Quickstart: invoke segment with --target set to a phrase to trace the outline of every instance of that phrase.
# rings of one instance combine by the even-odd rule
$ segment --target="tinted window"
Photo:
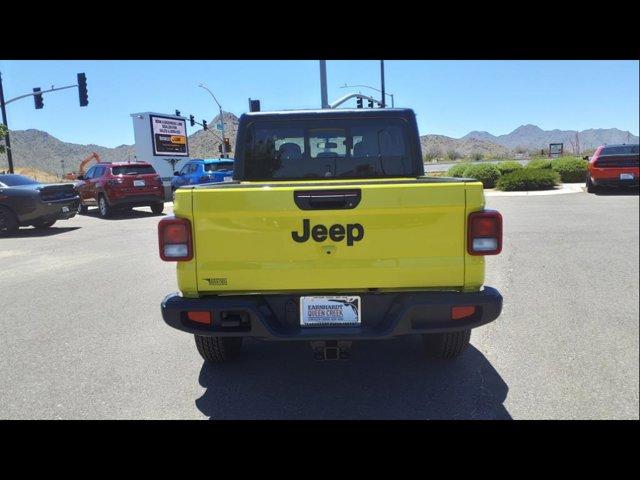
[[[610,146],[605,146],[602,151],[600,155],[604,156],[609,155],[638,155],[640,151],[639,149],[639,145],[634,145]]]
[[[113,175],[125,175],[148,174],[154,174],[156,173],[154,169],[151,165],[140,165],[133,164],[129,165],[117,166],[112,167],[112,171]]]
[[[184,175],[185,174],[189,173],[189,171],[191,164],[187,163],[181,170],[180,173]]]
[[[399,176],[411,176],[413,172],[407,140],[407,126],[401,119],[340,119],[308,120],[304,119],[285,122],[269,121],[257,121],[248,126],[245,138],[244,179],[251,180],[316,178],[365,178]]]
[[[89,179],[94,178],[94,174],[96,170],[96,167],[92,167],[86,172],[85,177],[85,179]]]
[[[10,187],[14,186],[29,185],[40,183],[33,179],[25,176],[14,174],[9,175],[0,175],[0,182]]]
[[[233,162],[218,162],[220,163],[215,163],[205,164],[204,167],[205,171],[213,171],[228,170],[232,170],[233,168]]]

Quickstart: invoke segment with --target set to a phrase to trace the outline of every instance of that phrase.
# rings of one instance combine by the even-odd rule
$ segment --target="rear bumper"
[[[121,207],[128,206],[126,207],[147,206],[158,203],[164,203],[164,197],[162,191],[157,194],[141,195],[132,195],[113,197],[108,197],[110,206],[115,207]]]
[[[18,220],[21,225],[29,225],[38,222],[53,220],[69,219],[75,216],[77,212],[79,203],[79,196],[70,198],[52,201],[40,201],[26,212],[18,212]]]
[[[639,186],[639,179],[636,175],[633,180],[621,180],[618,178],[591,178],[592,183],[596,186],[609,187],[627,187],[631,188]]]
[[[494,320],[500,315],[502,307],[502,297],[498,291],[490,287],[485,287],[482,291],[473,293],[420,291],[416,292],[358,293],[362,300],[362,323],[358,326],[320,327],[301,327],[299,316],[299,295],[287,294],[223,296],[210,296],[197,299],[184,298],[176,293],[168,295],[161,303],[161,310],[164,321],[171,327],[190,333],[206,336],[230,336],[255,337],[272,340],[300,340],[304,341],[338,339],[344,340],[367,339],[383,339],[404,335],[458,331],[478,327]],[[212,311],[213,325],[203,325],[187,320],[187,311]],[[451,320],[451,307],[476,305],[476,313],[467,319]]]

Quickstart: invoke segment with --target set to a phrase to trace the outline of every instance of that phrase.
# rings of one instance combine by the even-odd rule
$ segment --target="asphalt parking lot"
[[[93,213],[57,223],[48,233],[25,228],[15,237],[0,239],[0,419],[173,419],[177,418],[262,419],[638,419],[639,345],[639,203],[637,193],[591,195],[577,193],[534,197],[487,197],[487,206],[502,211],[505,221],[503,254],[487,259],[487,284],[498,288],[504,296],[504,314],[495,322],[473,331],[470,348],[455,362],[425,360],[419,338],[354,344],[351,361],[314,362],[309,345],[248,341],[237,363],[213,367],[202,363],[191,336],[165,326],[158,306],[164,295],[177,289],[173,264],[158,260],[156,226],[161,217],[144,208],[116,219],[102,220]]]

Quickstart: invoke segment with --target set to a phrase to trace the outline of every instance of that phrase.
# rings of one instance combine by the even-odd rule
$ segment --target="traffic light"
[[[368,108],[373,108],[374,104],[373,100],[369,99],[368,102]]]
[[[206,120],[202,120],[202,122],[203,130],[207,130],[208,128]]]
[[[257,100],[249,99],[249,108],[250,112],[259,112],[260,110],[260,100]]]
[[[357,100],[357,108],[363,108],[363,99],[360,97],[358,97]]]
[[[195,124],[195,122],[194,115],[190,115],[189,120],[190,118],[190,125],[192,128]]]
[[[229,138],[224,138],[224,142],[226,151],[229,152],[231,151],[231,147]]]
[[[219,153],[222,153],[222,144],[219,144],[218,147]]]
[[[44,105],[43,102],[43,97],[41,93],[33,96],[36,110],[37,109],[42,109]],[[42,88],[36,87],[38,88],[33,88],[33,92],[40,92]]]
[[[77,76],[78,85],[79,99],[80,106],[83,107],[88,105],[88,96],[86,76],[85,73],[78,73]]]
[[[175,115],[178,116],[180,116],[180,111],[176,109],[175,111]]]

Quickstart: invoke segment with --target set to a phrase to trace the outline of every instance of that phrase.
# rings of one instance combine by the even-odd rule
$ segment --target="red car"
[[[592,193],[602,186],[619,187],[637,187],[639,184],[639,170],[640,164],[639,149],[639,145],[635,145],[620,144],[618,145],[607,145],[598,147],[589,161],[588,168],[588,172],[586,184],[588,192]]]
[[[115,162],[111,163],[99,163],[91,167],[84,176],[78,176],[76,187],[80,195],[79,213],[86,213],[88,206],[98,206],[100,216],[104,218],[109,217],[113,211],[141,206],[149,206],[154,214],[162,213],[164,206],[164,189],[161,179],[151,164],[140,162]]]

